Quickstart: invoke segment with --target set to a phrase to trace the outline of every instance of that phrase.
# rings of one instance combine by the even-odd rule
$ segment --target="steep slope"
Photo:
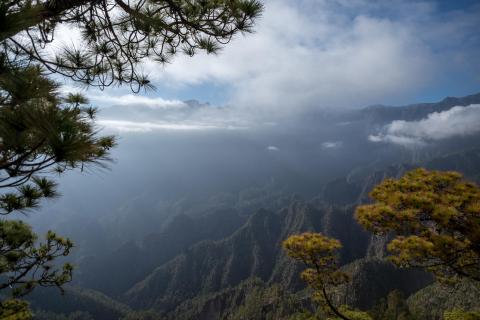
[[[88,289],[71,286],[67,286],[64,295],[61,295],[58,289],[54,288],[38,288],[31,293],[28,297],[32,310],[45,310],[57,314],[68,314],[76,312],[81,312],[92,315],[94,319],[111,320],[117,320],[129,313],[132,310],[127,306],[112,299],[104,294]]]
[[[337,297],[337,303],[350,305],[365,310],[371,309],[380,299],[386,297],[392,290],[399,290],[407,296],[432,283],[433,279],[431,275],[421,270],[415,269],[401,269],[397,268],[391,263],[384,259],[369,258],[357,260],[343,267],[344,271],[350,275],[352,280],[342,289]]]
[[[384,168],[378,169],[360,171],[355,169],[346,177],[339,178],[329,182],[325,186],[320,196],[314,200],[318,202],[323,202],[333,205],[343,205],[348,204],[356,205],[370,201],[368,194],[372,189],[376,185],[387,178],[397,178],[401,176],[406,172],[415,168],[422,167],[432,170],[453,171],[457,171],[461,172],[470,180],[478,181],[480,177],[480,171],[478,167],[480,163],[480,148],[468,148],[465,150],[443,154],[440,156],[434,156],[421,162],[413,163],[405,163],[390,165]]]
[[[221,291],[205,295],[198,296],[191,300],[186,301],[173,311],[165,315],[165,320],[187,320],[191,319],[200,320],[220,319],[235,320],[245,319],[254,320],[272,320],[289,319],[291,314],[301,310],[304,306],[302,304],[302,299],[297,296],[285,291],[278,285],[273,285],[269,286],[264,282],[256,278],[251,278],[234,287],[230,287]]]
[[[193,217],[183,214],[177,214],[163,232],[153,233],[145,237],[141,243],[128,242],[118,249],[112,252],[107,252],[103,255],[84,258],[80,265],[80,272],[78,283],[85,287],[91,288],[113,296],[117,296],[123,293],[137,282],[143,279],[158,266],[168,261],[193,244],[206,239],[220,239],[226,237],[240,227],[245,220],[234,208],[215,208],[210,213],[197,217]],[[127,265],[130,272],[124,272]],[[105,274],[110,275],[105,278]]]
[[[410,310],[411,310],[422,319],[429,320],[439,319],[442,315],[444,311],[452,310],[456,308],[464,310],[473,310],[480,311],[480,284],[465,280],[452,286],[448,286],[437,283],[431,285],[411,295],[407,300]]]
[[[277,238],[281,227],[278,218],[274,213],[264,210],[260,210],[248,220],[246,224],[231,236],[221,241],[205,241],[195,245],[168,263],[158,268],[144,280],[133,287],[127,294],[128,301],[134,306],[144,308],[153,306],[158,309],[170,309],[186,299],[191,298],[201,293],[214,292],[231,285],[235,285],[252,276],[257,276],[263,279],[268,278],[272,265],[275,252],[274,243],[278,242]]]
[[[307,230],[319,230],[323,222],[324,213],[307,204],[300,202],[294,202],[291,206],[277,213],[264,210],[260,210],[249,219],[245,225],[229,237],[221,241],[206,241],[193,246],[184,253],[166,264],[158,268],[148,277],[133,288],[127,293],[126,298],[132,305],[139,307],[148,307],[153,306],[159,309],[169,309],[175,307],[178,303],[202,293],[214,292],[238,284],[242,281],[251,277],[257,277],[266,282],[271,281],[280,282],[288,286],[298,287],[297,269],[293,267],[291,261],[285,258],[281,248],[281,242],[290,234]]]
[[[206,241],[195,245],[173,260],[158,268],[144,280],[137,284],[126,294],[125,301],[136,308],[154,308],[158,310],[172,310],[181,303],[196,296],[212,293],[234,286],[247,279],[255,277],[269,284],[279,284],[286,289],[296,291],[304,287],[299,278],[300,264],[294,262],[286,256],[281,248],[282,241],[292,234],[309,230],[323,232],[339,239],[345,244],[342,253],[342,262],[347,263],[366,256],[369,237],[355,222],[352,217],[353,207],[340,208],[330,207],[316,208],[307,203],[298,201],[277,213],[261,210],[251,217],[243,227],[226,239],[219,241]],[[395,288],[396,283],[384,285],[389,289]],[[383,273],[388,274],[391,268]]]
[[[467,178],[475,181],[480,183],[480,172],[479,168],[480,162],[480,148],[472,148],[461,152],[457,152],[448,154],[441,156],[436,157],[424,163],[424,167],[437,170],[450,170],[462,172]]]

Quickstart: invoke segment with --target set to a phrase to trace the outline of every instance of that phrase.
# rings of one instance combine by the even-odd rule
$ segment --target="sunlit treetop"
[[[337,268],[337,251],[341,248],[341,244],[338,240],[321,235],[323,234],[307,232],[305,233],[291,236],[283,242],[283,246],[289,256],[304,263],[308,266],[312,267],[317,266],[320,268],[335,269]]]
[[[359,206],[356,212],[356,218],[366,229],[378,234],[393,233],[396,237],[389,243],[388,248],[392,255],[391,260],[401,266],[416,266],[425,267],[432,271],[441,279],[451,279],[455,276],[466,277],[480,281],[480,190],[476,184],[464,180],[461,174],[457,172],[428,171],[424,169],[418,169],[408,173],[398,180],[388,179],[374,188],[370,195],[376,201],[372,204]]]
[[[150,81],[139,70],[138,64],[148,58],[160,63],[166,63],[179,51],[191,56],[200,51],[215,53],[238,32],[251,32],[255,21],[262,12],[262,4],[256,0],[103,0],[96,1],[81,0],[0,0],[0,42],[3,52],[13,60],[29,61],[42,64],[49,72],[58,73],[91,86],[98,86],[102,88],[109,85],[126,83],[130,85],[135,92],[150,85]],[[60,24],[81,30],[81,43],[77,46],[63,46],[52,56],[49,44],[54,40]]]
[[[315,289],[322,290],[329,286],[336,286],[348,281],[348,276],[339,270],[338,259],[338,252],[342,246],[338,240],[330,238],[318,233],[305,232],[301,234],[291,236],[283,242],[283,247],[286,251],[288,256],[304,263],[308,268],[302,272],[302,279]]]
[[[301,274],[302,279],[314,290],[312,297],[314,301],[320,304],[327,314],[331,314],[344,320],[355,319],[346,316],[345,312],[340,311],[333,303],[330,296],[331,290],[349,281],[349,276],[345,273],[339,270],[338,259],[338,252],[342,246],[338,240],[325,236],[319,233],[306,232],[301,234],[291,236],[283,242],[283,247],[286,251],[287,255],[305,264],[307,268]]]

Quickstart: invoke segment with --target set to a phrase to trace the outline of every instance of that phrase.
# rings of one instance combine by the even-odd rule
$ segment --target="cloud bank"
[[[110,106],[112,105],[119,106],[145,106],[152,109],[176,109],[183,108],[187,107],[187,103],[179,100],[167,100],[160,97],[152,97],[130,94],[119,95],[97,94],[93,94],[88,97],[93,101],[98,104]]]
[[[94,98],[96,103],[104,101],[104,102],[117,103],[108,107],[100,108],[97,123],[102,127],[109,130],[124,133],[132,132],[139,133],[143,133],[161,130],[237,130],[246,129],[252,124],[236,114],[232,113],[230,109],[213,106],[207,103],[201,103],[195,100],[183,101],[167,100],[145,97],[139,97],[139,100],[132,99],[128,96],[103,96],[100,98]]]
[[[471,135],[480,132],[480,104],[475,104],[465,107],[457,106],[442,112],[435,112],[428,115],[427,118],[417,121],[410,121],[396,120],[384,127],[382,131],[378,134],[369,136],[369,140],[373,142],[384,142],[391,143],[408,147],[421,146],[433,141],[447,139],[453,137]]]
[[[120,132],[132,132],[143,133],[155,131],[160,130],[190,130],[202,130],[221,129],[225,129],[225,128],[212,125],[200,124],[175,123],[155,122],[141,122],[137,121],[115,120],[99,120],[98,123],[101,126],[108,129]],[[231,129],[236,129],[232,127]]]

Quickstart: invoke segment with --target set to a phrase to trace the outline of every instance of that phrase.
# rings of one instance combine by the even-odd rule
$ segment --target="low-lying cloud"
[[[278,147],[274,146],[269,146],[265,149],[268,151],[279,151],[280,149]]]
[[[129,132],[135,132],[140,133],[161,130],[199,130],[222,129],[230,130],[235,129],[245,129],[250,125],[240,117],[234,114],[227,108],[218,107],[205,103],[194,100],[185,101],[167,100],[146,97],[125,95],[117,98],[113,96],[104,96],[93,99],[96,104],[106,101],[116,104],[106,107],[101,107],[99,114],[98,124],[106,129],[124,133]]]
[[[114,105],[129,106],[142,106],[154,109],[176,109],[188,107],[188,103],[178,100],[170,100],[164,99],[160,97],[150,97],[138,95],[131,94],[119,95],[116,96],[103,93],[99,94],[90,95],[89,98],[98,104],[110,106]]]
[[[322,148],[327,149],[333,149],[338,148],[342,146],[342,142],[340,141],[327,141],[322,143]]]
[[[116,120],[99,120],[98,123],[100,126],[112,131],[116,131],[124,133],[143,133],[161,130],[178,130],[176,131],[207,130],[219,129],[228,130],[237,130],[243,128],[231,126],[222,126],[209,124],[205,124],[199,123],[200,124],[190,123],[179,123],[157,122],[142,122],[138,121]]]
[[[457,106],[442,112],[435,112],[428,115],[427,118],[417,121],[412,121],[396,120],[386,126],[377,134],[369,136],[369,140],[373,142],[385,142],[409,147],[422,146],[434,141],[446,139],[454,137],[471,135],[480,132],[480,104],[474,104],[466,107]]]

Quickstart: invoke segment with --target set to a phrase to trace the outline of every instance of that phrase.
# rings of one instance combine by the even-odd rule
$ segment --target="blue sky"
[[[467,10],[472,6],[478,4],[478,0],[440,0],[442,1],[437,1],[437,4],[440,11],[447,12],[453,10]]]
[[[177,56],[172,63],[164,66],[146,61],[144,66],[158,90],[139,94],[159,101],[195,99],[219,106],[229,106],[247,114],[272,115],[287,115],[313,109],[332,108],[357,108],[375,104],[387,104],[398,105],[423,101],[436,101],[448,96],[461,96],[480,92],[480,2],[463,0],[436,1],[306,0],[265,0],[265,13],[258,22],[255,34],[239,35],[216,56],[198,55],[194,57]],[[128,88],[109,88],[103,92],[87,91],[94,103],[102,107],[115,104],[116,99],[108,99],[130,94]],[[94,98],[100,95],[104,96],[100,102]]]

